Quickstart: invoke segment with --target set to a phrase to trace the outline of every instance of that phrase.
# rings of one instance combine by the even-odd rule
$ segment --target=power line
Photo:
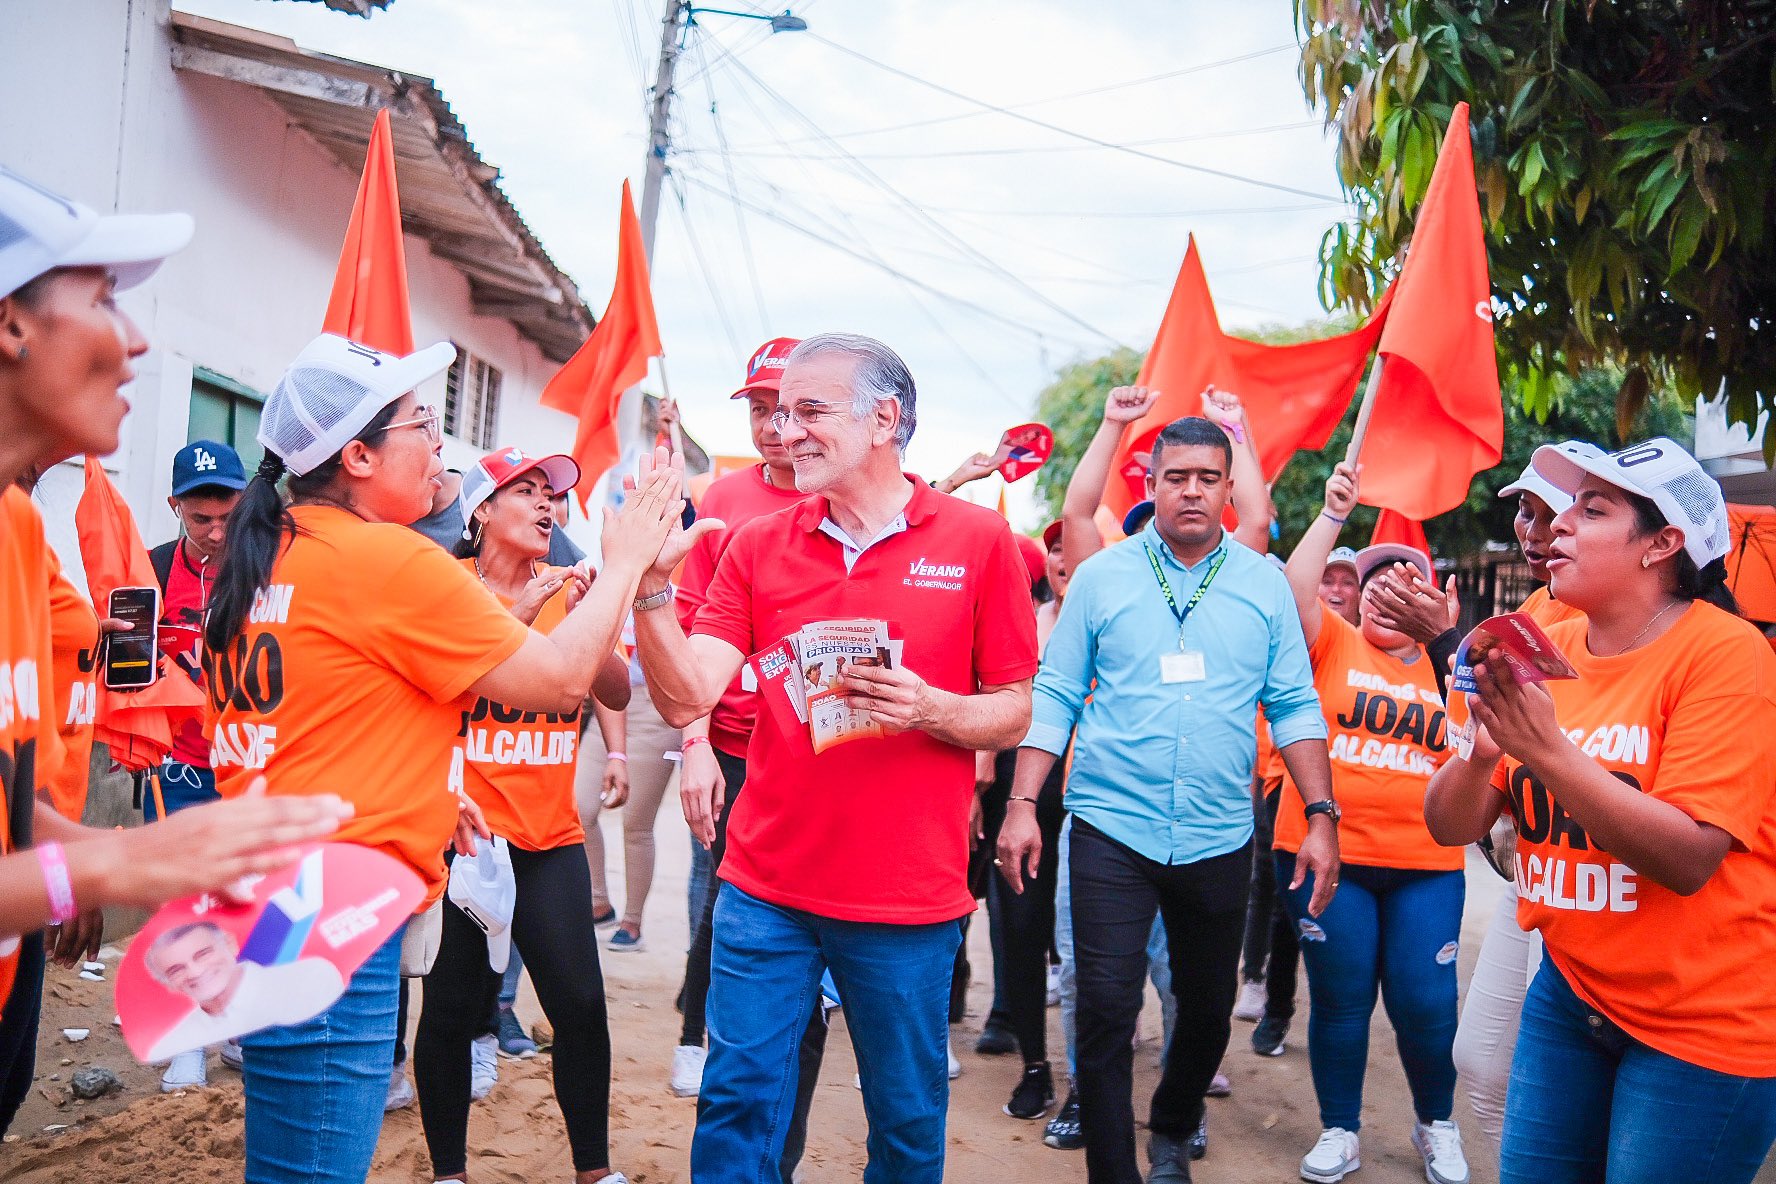
[[[1040,292],[953,232],[922,207],[890,184],[867,165],[850,157],[841,146],[828,140],[829,145],[846,156],[846,161],[862,179],[903,203],[912,215],[956,249],[990,268],[1004,279],[1068,321],[1113,344],[1122,344],[1112,335],[1090,324],[1069,309]],[[734,69],[816,136],[825,136],[823,129],[742,63],[735,61]]]
[[[682,176],[674,172],[672,176],[682,223],[689,243],[725,335],[729,340],[734,356],[743,356],[744,351],[715,283],[700,242],[689,216]]]
[[[771,320],[767,309],[743,209],[736,199],[733,203],[733,211],[744,260],[758,313],[762,336],[769,338]],[[732,160],[711,77],[705,67],[702,73],[709,99],[709,111],[720,150],[731,199],[738,197]],[[706,37],[699,32],[696,43],[699,61],[707,64]]]
[[[1009,112],[1071,99],[1091,96],[1140,86],[1219,68],[1298,48],[1290,43],[1124,82],[1111,84],[1044,98],[1005,105],[1003,110]],[[974,111],[930,118],[882,127],[833,133],[833,138],[840,139],[878,135],[976,118],[992,112]]]
[[[1318,200],[1331,200],[1327,195],[1162,156],[1132,146],[1122,145],[1057,125],[975,98],[882,62],[810,31],[806,35],[837,51],[884,72],[994,113],[1070,138],[1151,161],[1190,171]]]
[[[858,160],[913,160],[991,156],[1036,155],[1098,151],[1110,149],[1119,150],[1164,144],[1199,142],[1305,129],[1324,126],[1320,120],[1306,120],[1257,128],[1154,138],[1125,143],[1010,146],[1001,146],[909,152],[863,152],[852,154]],[[759,158],[782,158],[791,154],[741,146],[732,151]],[[839,159],[832,155],[808,155],[808,159]]]

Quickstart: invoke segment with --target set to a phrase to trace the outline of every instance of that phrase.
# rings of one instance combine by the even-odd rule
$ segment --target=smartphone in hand
[[[160,615],[160,595],[158,587],[118,587],[109,596],[108,616],[129,622],[129,630],[107,635],[104,683],[109,690],[141,690],[153,684],[158,676],[158,623]]]

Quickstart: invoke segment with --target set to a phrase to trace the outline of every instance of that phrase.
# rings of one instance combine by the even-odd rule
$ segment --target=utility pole
[[[639,218],[645,253],[651,268],[654,250],[656,224],[667,156],[670,147],[669,122],[675,65],[680,51],[679,39],[682,19],[690,5],[689,0],[666,0],[663,17],[659,59],[650,112],[650,126],[642,200]]]

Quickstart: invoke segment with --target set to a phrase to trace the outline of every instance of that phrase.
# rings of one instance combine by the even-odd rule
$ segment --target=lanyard
[[[1182,628],[1189,614],[1198,606],[1225,560],[1227,552],[1224,545],[1215,557],[1204,579],[1181,609],[1178,605],[1164,573],[1159,559],[1150,546],[1143,541],[1143,548],[1169,609],[1179,622],[1180,630],[1180,641],[1182,641]]]

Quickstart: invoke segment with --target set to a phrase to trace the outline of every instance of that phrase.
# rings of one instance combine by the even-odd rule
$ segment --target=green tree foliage
[[[1541,419],[1527,410],[1519,392],[1507,382],[1504,456],[1499,466],[1475,477],[1466,504],[1425,524],[1428,537],[1439,556],[1457,557],[1477,552],[1489,544],[1510,544],[1514,503],[1497,498],[1497,490],[1513,482],[1539,445],[1577,437],[1611,448],[1659,434],[1687,440],[1690,432],[1682,401],[1670,391],[1658,391],[1637,410],[1626,434],[1618,434],[1614,402],[1623,377],[1620,371],[1599,367],[1572,379],[1558,378],[1547,417]],[[1141,363],[1140,354],[1124,349],[1103,357],[1075,362],[1063,368],[1038,397],[1037,418],[1053,428],[1056,448],[1037,476],[1038,493],[1052,518],[1058,517],[1066,485],[1097,428],[1106,395],[1112,387],[1134,382]],[[1286,555],[1322,507],[1324,482],[1347,449],[1356,414],[1355,401],[1323,451],[1297,453],[1271,489],[1281,532],[1278,552]],[[1334,322],[1289,329],[1269,328],[1255,336],[1272,343],[1323,336],[1350,326]],[[1346,529],[1345,541],[1356,547],[1365,544],[1373,531],[1376,510],[1359,506]]]
[[[1338,168],[1356,208],[1354,219],[1329,231],[1322,244],[1322,297],[1327,306],[1367,309],[1397,266],[1455,102],[1468,100],[1493,284],[1502,306],[1496,324],[1503,373],[1533,417],[1549,415],[1567,388],[1560,376],[1607,365],[1618,376],[1618,424],[1625,430],[1650,391],[1667,385],[1686,397],[1727,387],[1732,417],[1755,423],[1758,396],[1776,397],[1776,203],[1776,0],[1295,0],[1305,93],[1338,133]]]

